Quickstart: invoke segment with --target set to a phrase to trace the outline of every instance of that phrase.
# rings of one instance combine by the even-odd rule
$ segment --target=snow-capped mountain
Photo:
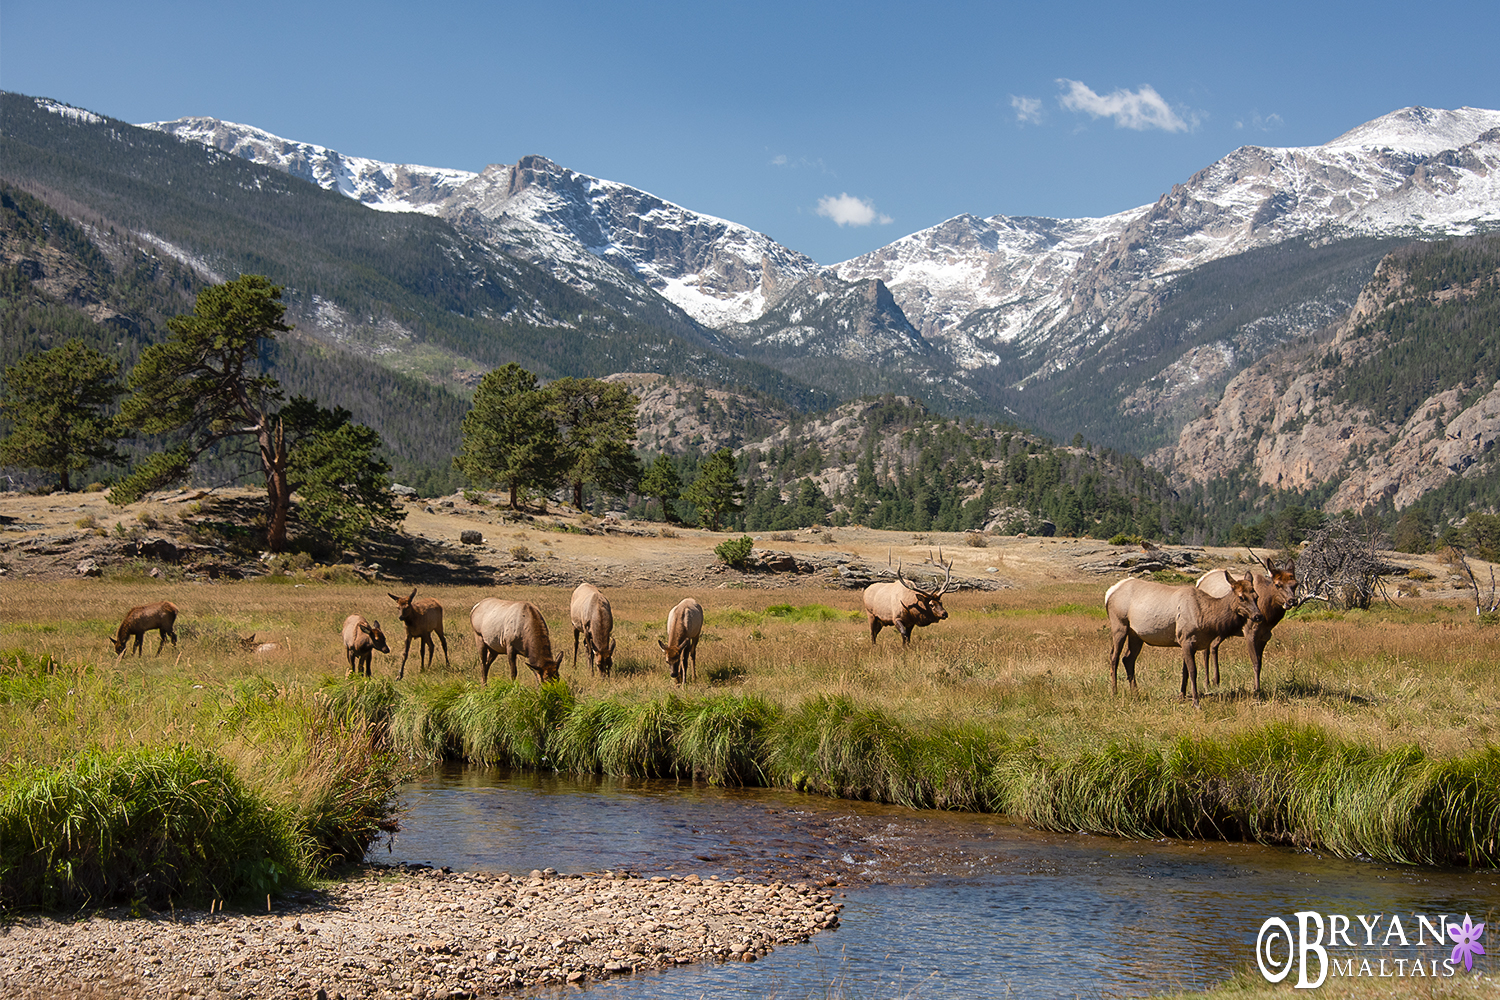
[[[478,172],[388,163],[343,154],[314,144],[283,139],[256,128],[210,118],[194,117],[143,125],[275,167],[384,211],[419,211],[443,217],[470,228],[478,227],[491,242],[560,276],[586,292],[599,285],[617,287],[629,293],[635,282],[643,283],[708,327],[756,319],[796,282],[820,269],[816,262],[747,227],[686,209],[630,186],[581,174],[539,156],[526,156],[514,165],[497,164]]]
[[[1463,235],[1500,225],[1500,111],[1465,108],[1451,111],[1406,107],[1358,127],[1320,146],[1288,148],[1243,146],[1176,186],[1155,203],[1100,219],[1064,220],[960,216],[837,266],[840,277],[882,279],[915,327],[969,370],[995,362],[995,345],[1016,341],[1059,348],[1104,337],[1149,314],[1152,298],[1176,276],[1213,261],[1300,236]],[[1055,350],[1034,351],[1034,376],[1059,363]]]
[[[948,400],[983,399],[1046,427],[1052,418],[1106,438],[1123,421],[1154,421],[1161,433],[1267,349],[1331,321],[1348,309],[1384,251],[1375,238],[1454,236],[1500,227],[1500,111],[1413,107],[1365,123],[1317,147],[1239,147],[1149,204],[1101,218],[1062,219],[961,215],[828,269],[746,227],[686,209],[629,185],[587,176],[536,155],[474,173],[368,160],[213,119],[193,118],[148,126],[293,173],[380,210],[431,213],[634,317],[672,306],[722,335],[722,342],[801,378],[809,358],[819,358],[820,385],[842,395],[883,383],[867,375],[879,368],[901,385],[929,385]],[[1253,285],[1271,281],[1261,253],[1279,253],[1276,297]],[[1060,411],[1042,400],[1049,391],[1071,401]]]

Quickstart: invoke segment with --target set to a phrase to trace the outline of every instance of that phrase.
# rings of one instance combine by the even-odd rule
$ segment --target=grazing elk
[[[275,642],[258,642],[254,633],[249,636],[239,638],[238,641],[243,651],[259,655],[265,655],[284,649],[283,645]]]
[[[142,655],[144,634],[153,629],[159,631],[158,657],[168,637],[177,646],[177,636],[173,627],[179,610],[170,602],[163,601],[152,604],[135,607],[128,612],[118,629],[116,635],[110,638],[116,654],[122,656],[130,637],[134,638],[134,651],[137,656]]]
[[[378,620],[371,624],[358,614],[351,614],[345,619],[342,632],[350,673],[371,677],[371,663],[374,650],[389,655],[390,650]]]
[[[1200,704],[1195,652],[1208,649],[1210,643],[1241,628],[1246,621],[1262,621],[1250,576],[1238,581],[1223,572],[1230,589],[1224,597],[1213,597],[1193,585],[1169,585],[1136,578],[1126,578],[1107,589],[1105,599],[1112,644],[1111,660],[1112,693],[1118,692],[1118,672],[1122,651],[1128,683],[1135,692],[1135,661],[1143,645],[1180,647],[1183,659],[1181,696],[1185,698],[1190,674],[1192,679],[1194,705]]]
[[[596,668],[601,675],[609,676],[612,670],[612,659],[616,644],[612,636],[613,622],[610,603],[595,586],[583,582],[573,592],[570,608],[570,617],[575,639],[574,664],[578,659],[579,638],[581,634],[592,673]]]
[[[398,680],[404,678],[404,668],[408,659],[411,642],[415,638],[419,639],[419,671],[435,664],[435,646],[432,640],[432,633],[436,634],[441,643],[445,658],[445,666],[451,666],[443,626],[443,608],[437,600],[429,598],[415,599],[416,589],[404,599],[394,594],[387,594],[398,606],[400,619],[406,628],[406,640]]]
[[[687,679],[689,658],[693,677],[697,677],[696,660],[696,648],[700,640],[703,622],[703,608],[695,598],[688,597],[679,602],[669,613],[667,621],[667,641],[658,640],[658,644],[665,653],[672,677],[680,684]]]
[[[486,598],[475,604],[471,611],[471,624],[481,659],[481,683],[486,685],[490,666],[502,654],[508,654],[511,680],[517,677],[517,654],[524,655],[529,667],[537,673],[540,681],[554,680],[559,677],[561,661],[553,657],[548,629],[540,611],[534,603]]]
[[[909,645],[912,628],[927,626],[947,618],[948,614],[941,601],[941,596],[947,592],[951,579],[952,561],[944,566],[946,574],[943,585],[937,591],[924,591],[904,577],[898,563],[897,582],[873,583],[864,590],[863,601],[873,645],[882,627],[893,626],[902,634],[903,646]]]
[[[1298,581],[1296,574],[1296,560],[1291,560],[1284,564],[1267,566],[1269,575],[1252,573],[1256,602],[1263,620],[1251,623],[1249,627],[1232,631],[1212,642],[1205,653],[1205,677],[1209,656],[1213,661],[1213,683],[1217,685],[1220,679],[1218,649],[1223,639],[1229,636],[1245,635],[1255,674],[1254,692],[1259,695],[1263,652],[1274,628],[1282,619],[1288,609],[1296,606]],[[1228,592],[1228,583],[1218,571],[1211,571],[1199,579],[1195,586],[1212,596],[1222,596]]]

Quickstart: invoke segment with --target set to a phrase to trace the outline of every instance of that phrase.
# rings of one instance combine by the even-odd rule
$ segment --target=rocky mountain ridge
[[[1500,436],[1500,374],[1484,364],[1450,381],[1438,380],[1401,420],[1392,420],[1340,392],[1347,371],[1394,348],[1391,317],[1399,311],[1475,302],[1500,290],[1500,266],[1491,265],[1468,280],[1431,289],[1413,288],[1410,255],[1388,256],[1347,316],[1315,337],[1267,355],[1232,378],[1219,401],[1184,427],[1175,445],[1148,456],[1148,464],[1172,472],[1179,483],[1208,482],[1247,467],[1261,486],[1302,491],[1332,483],[1338,484],[1324,506],[1330,511],[1361,509],[1387,500],[1399,511],[1452,478],[1480,473]]]

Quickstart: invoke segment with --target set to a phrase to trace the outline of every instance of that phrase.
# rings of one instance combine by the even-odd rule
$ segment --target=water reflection
[[[1500,874],[1357,863],[1248,844],[1152,842],[1042,833],[1006,824],[995,817],[925,812],[762,789],[726,790],[686,782],[588,779],[454,767],[407,787],[402,832],[375,849],[383,859],[520,874],[549,866],[570,874],[624,869],[633,873],[795,879],[837,878],[848,895],[840,929],[803,946],[783,948],[756,965],[699,965],[590,988],[630,997],[816,997],[1137,996],[1175,988],[1206,988],[1253,960],[1253,939],[1264,918],[1306,909],[1345,914],[1490,913],[1500,904]]]

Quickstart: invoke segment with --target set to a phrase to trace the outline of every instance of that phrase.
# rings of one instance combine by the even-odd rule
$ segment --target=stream
[[[449,766],[405,787],[400,832],[371,847],[370,859],[519,874],[550,867],[569,874],[625,870],[633,874],[818,881],[835,878],[846,897],[840,927],[803,945],[783,947],[759,963],[700,964],[588,987],[622,998],[739,997],[849,998],[1136,997],[1176,989],[1205,989],[1256,962],[1256,938],[1266,918],[1279,916],[1297,930],[1297,911],[1348,915],[1355,947],[1333,955],[1356,960],[1418,956],[1442,976],[1451,945],[1401,948],[1388,926],[1396,914],[1409,941],[1415,941],[1417,914],[1492,921],[1500,912],[1500,872],[1397,866],[1244,843],[1131,840],[1040,832],[985,815],[924,811],[768,789],[724,789],[685,781],[590,778]],[[1479,956],[1476,971],[1500,970],[1500,957]],[[1371,939],[1356,918],[1362,913],[1375,928]]]

